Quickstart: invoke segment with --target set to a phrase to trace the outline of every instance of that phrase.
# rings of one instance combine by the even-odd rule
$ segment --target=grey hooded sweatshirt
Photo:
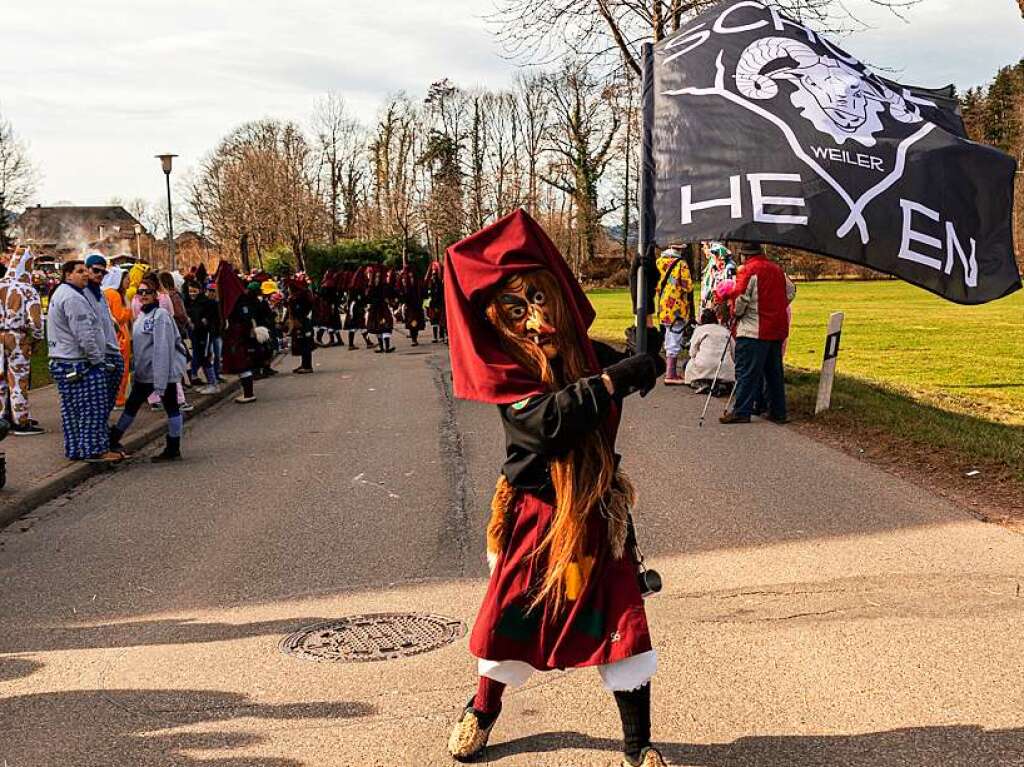
[[[104,364],[106,340],[95,310],[82,291],[67,283],[61,283],[50,298],[47,317],[47,328],[48,352],[50,360],[65,361],[78,361],[85,360],[94,365]]]
[[[120,347],[118,343],[116,327],[113,321],[109,306],[102,291],[98,295],[87,285],[83,293],[95,312],[105,338],[105,350],[107,355],[120,356]]]
[[[134,378],[139,382],[152,384],[155,391],[161,392],[165,390],[169,384],[175,384],[181,381],[186,370],[186,354],[176,324],[170,314],[162,308],[157,307],[142,312],[133,324],[133,340]]]

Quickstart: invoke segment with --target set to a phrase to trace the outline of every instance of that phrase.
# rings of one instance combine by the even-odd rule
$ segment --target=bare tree
[[[621,114],[615,102],[614,90],[598,81],[592,72],[579,62],[568,62],[559,73],[548,80],[548,91],[551,99],[553,122],[548,140],[550,148],[557,160],[542,180],[570,196],[575,208],[578,240],[577,270],[595,257],[601,219],[617,206],[602,207],[598,201],[599,185],[612,159],[612,147],[619,130]]]
[[[607,59],[616,65],[622,63],[636,74],[640,75],[639,44],[647,40],[659,41],[682,27],[687,19],[715,4],[719,0],[497,0],[497,12],[493,19],[504,47],[513,56],[541,62],[551,61],[566,50],[587,61],[615,54]],[[843,0],[767,0],[770,4],[796,18],[826,29],[846,28],[857,21]],[[915,4],[920,0],[871,0],[872,4],[888,8],[896,12]]]
[[[366,143],[364,130],[355,119],[349,116],[345,102],[340,95],[332,93],[318,101],[314,112],[313,121],[322,172],[326,179],[325,197],[330,215],[330,241],[334,244],[342,233],[351,236],[359,203],[358,186],[364,172],[362,166],[365,159]]]
[[[527,208],[532,215],[537,215],[539,200],[538,190],[539,166],[550,124],[550,102],[544,76],[534,74],[520,76],[515,83],[515,92],[519,105],[519,112],[521,116],[522,148],[525,166],[526,204]]]
[[[11,212],[26,205],[36,191],[39,179],[37,170],[29,156],[27,145],[17,136],[11,123],[0,114],[0,250],[5,250],[8,246],[7,231],[11,223]]]
[[[327,233],[327,216],[317,191],[315,154],[297,124],[273,120],[262,120],[244,124],[227,136],[203,163],[187,196],[188,203],[194,214],[200,215],[222,247],[236,246],[244,268],[250,268],[250,254],[255,253],[258,267],[263,268],[263,253],[273,246],[287,243],[301,270],[306,243]]]

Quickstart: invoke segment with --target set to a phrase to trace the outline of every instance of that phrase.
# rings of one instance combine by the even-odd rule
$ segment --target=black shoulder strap
[[[663,275],[659,284],[658,291],[658,295],[659,303],[667,284],[669,277],[678,265],[683,260],[682,256],[675,258]]]

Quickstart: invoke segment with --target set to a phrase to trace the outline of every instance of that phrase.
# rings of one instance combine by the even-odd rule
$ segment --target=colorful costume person
[[[138,262],[133,264],[129,271],[129,283],[125,295],[125,299],[129,304],[133,304],[137,289],[140,285],[143,278],[149,271],[149,267],[142,263]],[[133,312],[133,316],[137,316],[137,312]]]
[[[102,285],[105,299],[116,328],[118,344],[124,366],[116,394],[115,405],[122,408],[126,401],[127,390],[131,369],[132,310],[125,294],[121,293],[121,284],[124,278],[124,272],[120,267],[114,266],[109,269]]]
[[[14,272],[3,265],[3,272],[0,276],[0,422],[0,428],[6,436],[10,423],[6,420],[9,416],[8,410],[9,400],[9,388],[7,382],[6,356],[4,348],[3,337],[5,330],[5,308],[7,292]]]
[[[446,294],[454,392],[458,397],[497,405],[506,436],[507,457],[497,484],[487,536],[487,556],[493,572],[470,639],[470,651],[477,657],[480,677],[477,694],[465,708],[449,739],[449,752],[459,760],[473,759],[483,751],[501,708],[501,694],[507,684],[520,685],[535,671],[595,666],[619,705],[626,742],[626,765],[662,766],[661,756],[650,745],[650,681],[656,669],[628,521],[634,493],[613,450],[623,396],[652,389],[664,364],[651,353],[627,357],[587,337],[595,312],[556,248],[537,223],[521,210],[449,248]]]
[[[408,332],[412,346],[419,346],[418,334],[424,328],[426,321],[423,305],[423,293],[421,281],[412,265],[408,265],[398,273],[396,279],[398,297],[401,305],[404,324]]]
[[[691,297],[693,285],[689,268],[682,254],[675,249],[669,248],[661,252],[656,262],[659,275],[659,281],[656,295],[658,303],[658,318],[665,331],[665,346],[667,362],[667,371],[664,381],[666,385],[683,385],[683,378],[678,375],[677,361],[683,347],[685,333],[691,318]]]
[[[10,274],[6,292],[2,340],[6,365],[6,379],[11,405],[10,419],[13,434],[43,433],[32,424],[29,402],[32,351],[35,343],[43,338],[42,308],[38,291],[32,286],[32,270],[34,258],[28,249],[13,257],[9,270]]]
[[[702,276],[700,311],[710,308],[715,309],[718,303],[716,296],[718,286],[725,281],[736,279],[737,267],[726,247],[719,243],[712,243],[709,249],[709,257]]]
[[[378,336],[378,344],[377,353],[390,353],[395,350],[391,345],[391,339],[394,323],[394,318],[390,304],[394,293],[388,282],[388,271],[380,264],[367,266],[367,296],[366,329],[370,333]]]
[[[447,331],[445,317],[444,290],[444,276],[443,267],[440,261],[432,261],[426,280],[427,300],[427,316],[432,326],[432,343],[447,342]]]

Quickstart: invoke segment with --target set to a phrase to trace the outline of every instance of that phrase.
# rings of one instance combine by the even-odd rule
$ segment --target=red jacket
[[[789,335],[789,319],[787,308],[795,296],[796,289],[779,265],[763,256],[753,256],[739,270],[734,288],[729,295],[735,299],[735,309],[737,320],[735,332],[736,336],[763,340],[784,341]]]

